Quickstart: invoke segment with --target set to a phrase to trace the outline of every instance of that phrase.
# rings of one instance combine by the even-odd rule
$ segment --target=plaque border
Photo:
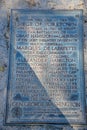
[[[4,123],[5,126],[22,126],[37,125],[41,125],[45,124],[56,125],[60,126],[61,125],[85,125],[87,120],[86,119],[85,112],[86,114],[86,107],[85,103],[86,105],[85,86],[85,80],[84,65],[84,50],[83,45],[84,47],[83,31],[83,25],[82,27],[83,21],[83,11],[82,9],[68,10],[58,10],[42,9],[11,9],[10,24],[10,39],[9,54],[9,58],[8,73],[8,78],[6,92],[6,103],[5,108]],[[81,64],[80,63],[81,72],[82,76],[81,74],[81,83],[83,87],[83,90],[82,90],[84,94],[83,93],[83,97],[82,100],[83,98],[84,115],[85,123],[80,122],[72,123],[67,123],[57,122],[53,123],[55,122],[51,123],[42,121],[44,122],[28,122],[30,121],[24,122],[17,122],[9,123],[7,122],[8,112],[8,97],[9,89],[10,89],[9,87],[11,75],[11,71],[10,71],[12,63],[12,42],[14,43],[12,34],[13,28],[12,23],[13,13],[14,11],[28,13],[29,11],[29,15],[31,13],[32,15],[32,12],[35,12],[35,14],[38,14],[39,11],[39,15],[42,14],[43,14],[43,12],[48,14],[51,13],[56,13],[56,14],[60,12],[64,13],[63,12],[65,13],[63,14],[67,14],[67,12],[70,12],[70,14],[74,13],[79,12],[82,18],[82,23],[81,21],[79,29],[81,35],[82,34],[80,37],[80,44],[79,48],[80,46],[79,51],[80,51],[79,56],[79,60]]]

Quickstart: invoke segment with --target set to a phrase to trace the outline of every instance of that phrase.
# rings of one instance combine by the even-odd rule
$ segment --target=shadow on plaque
[[[36,71],[27,61],[25,57],[24,58],[20,52],[16,52],[16,60],[18,61],[16,66],[17,72],[20,76],[21,77],[17,77],[17,82],[19,82],[16,86],[22,86],[18,88],[17,87],[17,91],[18,92],[14,93],[13,99],[14,101],[19,103],[20,105],[18,106],[14,105],[16,106],[12,108],[11,113],[13,118],[16,119],[16,123],[25,124],[54,124],[63,125],[65,124],[70,125],[69,120],[68,122],[67,118],[61,111],[58,107],[57,105],[58,101],[58,97],[57,97],[53,94],[58,94],[52,92],[55,91],[53,86],[51,84],[52,88],[49,89],[48,85],[47,87],[47,82],[45,87],[44,84],[44,79],[46,77],[42,78],[41,75],[38,76],[38,73],[37,73],[39,70]],[[77,100],[77,96],[74,95],[74,99],[72,96],[72,100]],[[63,100],[60,99],[60,105]],[[45,83],[46,81],[46,79],[45,79]],[[64,108],[61,109],[64,110]],[[44,74],[44,69],[43,72]],[[68,112],[67,110],[66,112]],[[73,116],[72,114],[71,116]],[[21,79],[23,80],[20,80]],[[19,80],[21,81],[18,81]],[[20,82],[20,85],[19,84]],[[70,117],[70,114],[69,115]]]

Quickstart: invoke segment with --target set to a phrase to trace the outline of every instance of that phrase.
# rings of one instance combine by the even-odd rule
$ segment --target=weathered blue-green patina
[[[85,96],[84,85],[83,58],[83,50],[82,15],[82,11],[80,10],[69,11],[61,10],[57,11],[45,10],[12,10],[11,17],[11,36],[9,68],[9,76],[7,90],[7,99],[6,110],[5,123],[10,125],[11,124],[18,125],[41,124],[45,124],[54,123],[59,124],[64,123],[70,124],[68,123],[76,124],[85,124],[85,105],[84,98]]]

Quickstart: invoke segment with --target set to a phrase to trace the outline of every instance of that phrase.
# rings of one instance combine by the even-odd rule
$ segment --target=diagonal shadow
[[[16,59],[17,63],[16,68],[17,72],[16,79],[16,89],[14,91],[13,98],[15,101],[16,102],[21,102],[25,104],[27,104],[29,103],[34,105],[22,106],[24,107],[20,106],[22,108],[22,112],[23,112],[21,116],[23,115],[24,117],[22,118],[26,118],[30,121],[28,122],[41,123],[56,123],[60,124],[63,123],[67,123],[69,126],[69,123],[65,116],[61,111],[55,104],[55,100],[54,102],[52,98],[49,94],[48,91],[51,91],[46,89],[49,89],[42,85],[42,84],[40,80],[37,76],[35,72],[27,61],[25,57],[19,52],[17,52],[16,55]],[[44,74],[44,69],[43,72]],[[14,114],[13,116],[15,117]],[[24,116],[23,114],[24,112]],[[21,117],[20,118],[21,120]]]

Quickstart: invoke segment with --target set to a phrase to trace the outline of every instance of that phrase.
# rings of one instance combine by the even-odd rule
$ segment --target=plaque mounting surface
[[[24,125],[39,123],[39,124],[48,123],[59,123],[85,124],[85,117],[84,88],[84,84],[83,61],[83,50],[82,27],[82,10],[66,11],[62,11],[40,10],[12,10],[11,15],[11,36],[10,53],[9,72],[9,76],[7,90],[7,99],[6,110],[5,123],[9,125],[12,124],[17,125],[21,125],[26,124]]]

